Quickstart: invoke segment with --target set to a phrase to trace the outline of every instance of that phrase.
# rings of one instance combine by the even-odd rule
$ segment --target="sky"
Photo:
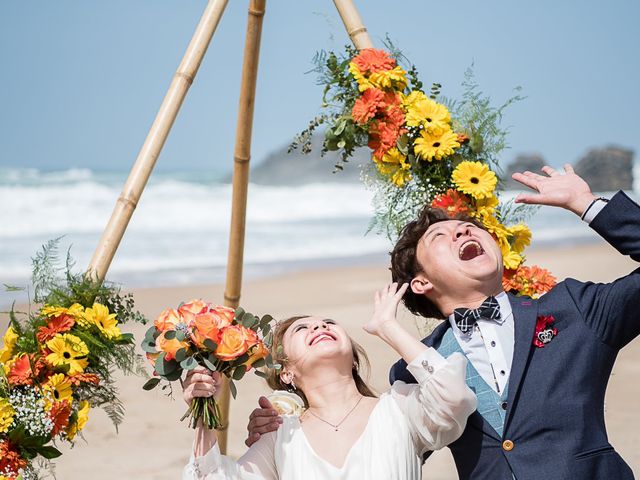
[[[355,2],[377,48],[387,34],[419,70],[423,83],[440,82],[446,96],[457,97],[465,69],[473,63],[479,86],[498,104],[511,96],[518,85],[527,99],[509,108],[503,123],[511,127],[510,148],[503,156],[505,166],[519,153],[540,153],[553,165],[576,162],[589,148],[616,145],[640,151],[640,140],[637,113],[640,109],[640,55],[639,2],[634,0],[578,1],[539,0],[531,3],[500,0],[440,2],[359,0]],[[88,168],[99,170],[128,170],[134,161],[206,4],[205,0],[0,0],[0,167],[30,167],[45,170]],[[252,162],[258,163],[270,152],[286,144],[320,111],[321,89],[310,71],[317,50],[341,50],[349,41],[332,1],[268,0],[264,21],[253,134]],[[202,170],[223,171],[231,169],[248,1],[230,0],[202,65],[157,164],[157,170]]]

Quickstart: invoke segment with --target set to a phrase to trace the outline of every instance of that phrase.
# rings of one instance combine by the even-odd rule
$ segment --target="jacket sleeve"
[[[621,349],[640,334],[640,267],[629,274],[610,283],[605,284],[588,282],[583,283],[573,279],[567,279],[566,284],[568,291],[585,322],[602,341],[614,348]],[[589,225],[623,255],[629,255],[634,261],[640,261],[640,206],[634,202],[623,192],[618,192]]]

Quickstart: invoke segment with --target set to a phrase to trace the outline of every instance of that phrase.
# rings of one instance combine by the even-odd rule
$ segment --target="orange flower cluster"
[[[472,210],[470,199],[468,196],[454,189],[449,189],[446,193],[438,195],[434,198],[431,204],[432,207],[444,210],[453,218],[461,214],[469,214]]]
[[[537,298],[549,291],[556,285],[557,279],[546,269],[535,266],[526,266],[522,265],[516,270],[505,270],[503,277],[503,287],[505,291],[515,291],[520,295],[529,296],[533,298]]]
[[[75,318],[71,315],[63,314],[49,319],[47,325],[39,328],[37,334],[37,340],[41,343],[45,343],[49,340],[55,337],[56,334],[67,332],[75,325]]]
[[[17,478],[18,472],[21,469],[26,467],[28,463],[18,452],[16,446],[11,443],[8,439],[4,440],[0,440],[0,472],[12,472],[16,475],[12,478]]]
[[[363,49],[358,56],[354,57],[353,62],[358,68],[363,75],[392,70],[396,65],[396,61],[392,58],[384,51],[370,48],[372,49]]]

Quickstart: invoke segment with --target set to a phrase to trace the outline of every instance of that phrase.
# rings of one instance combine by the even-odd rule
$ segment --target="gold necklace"
[[[336,432],[339,431],[339,427],[357,407],[361,401],[364,397],[361,395],[357,402],[337,424],[333,424],[320,417],[316,414],[309,408],[307,411],[316,418],[321,421],[333,427]]]

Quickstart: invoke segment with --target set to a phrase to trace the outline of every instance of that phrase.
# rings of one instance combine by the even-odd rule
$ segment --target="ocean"
[[[222,174],[195,172],[153,173],[109,270],[108,279],[128,287],[139,287],[216,282],[224,280],[227,257],[231,199],[231,186],[221,182]],[[342,265],[375,260],[383,264],[392,245],[386,237],[366,232],[372,215],[372,193],[361,184],[338,184],[324,183],[298,186],[276,186],[249,185],[245,249],[245,280],[311,266]],[[62,236],[60,243],[62,260],[69,248],[80,272],[86,268],[129,172],[101,172],[84,169],[53,171],[0,167],[0,284],[27,286],[31,270],[31,257],[48,240]],[[529,222],[534,234],[534,246],[593,241],[598,237],[573,215],[559,209],[543,207]],[[13,299],[24,300],[25,295],[1,291],[0,305],[5,305]],[[635,167],[635,198],[640,198],[640,169]]]

